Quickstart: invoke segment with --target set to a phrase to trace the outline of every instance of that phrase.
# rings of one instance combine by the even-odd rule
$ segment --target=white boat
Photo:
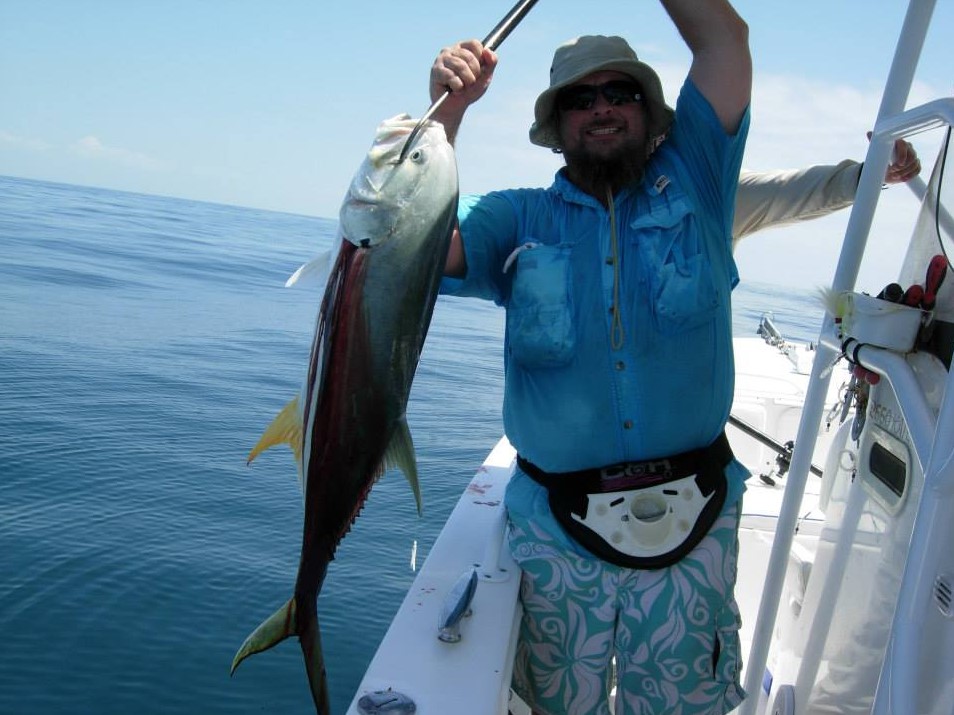
[[[954,124],[954,98],[944,98],[904,110],[934,1],[911,0],[867,156],[832,287],[840,307],[823,321],[815,346],[787,343],[767,319],[756,338],[736,338],[736,393],[729,433],[734,453],[753,471],[743,503],[737,597],[743,618],[743,683],[749,696],[736,711],[742,715],[850,714],[951,715],[954,711],[954,393],[950,369],[954,330],[954,278],[940,286],[932,312],[869,297],[855,283],[894,139],[933,129],[942,131]],[[519,618],[519,571],[504,546],[503,492],[513,468],[514,451],[504,437],[470,481],[412,585],[356,692],[348,713],[398,712],[474,714],[527,713],[509,689]],[[923,203],[897,283],[924,285],[926,268],[935,255],[954,255],[954,222],[939,201],[946,144],[928,186],[919,185]],[[876,384],[850,380],[843,353],[875,375]],[[796,445],[789,459],[778,454],[790,440]]]

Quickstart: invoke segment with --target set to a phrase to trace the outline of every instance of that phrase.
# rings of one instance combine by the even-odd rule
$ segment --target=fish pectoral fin
[[[296,611],[295,599],[292,598],[276,612],[254,630],[245,640],[235,655],[231,666],[230,675],[234,673],[240,663],[248,656],[267,650],[290,636],[295,635]]]
[[[322,253],[312,260],[299,267],[286,281],[285,287],[300,286],[312,286],[324,288],[327,280],[331,263],[331,257],[332,253],[330,250]]]
[[[422,502],[417,470],[415,453],[411,436],[405,417],[401,417],[396,430],[385,452],[384,463],[384,469],[397,468],[402,471],[411,487],[415,498],[418,514],[422,514]]]
[[[288,444],[294,453],[298,464],[301,465],[302,447],[302,434],[301,417],[299,409],[299,400],[296,396],[281,411],[267,428],[249,454],[246,463],[251,463],[260,453],[271,447],[281,444]]]

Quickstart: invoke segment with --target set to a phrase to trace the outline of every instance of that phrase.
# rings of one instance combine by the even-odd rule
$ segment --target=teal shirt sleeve
[[[481,195],[465,195],[459,200],[458,217],[467,268],[464,278],[444,277],[439,291],[446,295],[476,297],[494,301],[499,305],[504,304],[506,287],[503,271],[504,264],[517,242],[518,226],[516,208],[505,191]]]

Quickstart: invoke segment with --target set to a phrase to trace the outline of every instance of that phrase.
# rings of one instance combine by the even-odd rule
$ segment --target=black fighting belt
[[[710,446],[666,458],[618,464],[602,468],[560,473],[547,473],[518,455],[517,462],[520,469],[548,489],[550,507],[557,520],[574,539],[603,560],[628,568],[654,569],[667,567],[679,561],[700,542],[720,514],[726,498],[727,488],[724,469],[734,457],[724,432]]]

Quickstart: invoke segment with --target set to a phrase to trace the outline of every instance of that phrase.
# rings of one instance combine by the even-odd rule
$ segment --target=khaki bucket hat
[[[561,148],[555,105],[557,94],[563,88],[573,84],[592,73],[605,70],[619,71],[631,77],[641,86],[648,117],[648,132],[651,143],[668,131],[675,113],[666,105],[660,80],[655,71],[648,65],[640,61],[624,38],[616,36],[588,35],[571,40],[558,47],[555,52],[550,71],[550,87],[539,96],[534,107],[535,120],[529,131],[530,141],[537,145],[555,149]]]

